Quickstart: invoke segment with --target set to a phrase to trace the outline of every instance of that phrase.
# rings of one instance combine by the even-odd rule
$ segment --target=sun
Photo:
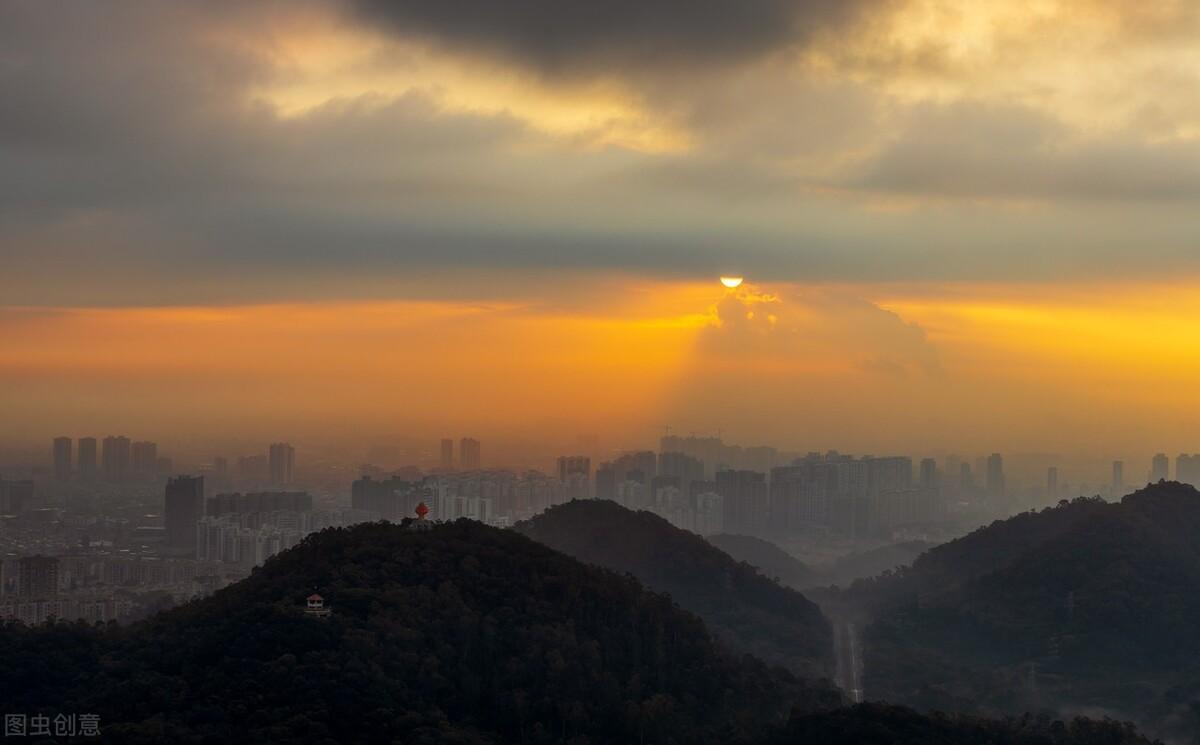
[[[730,289],[734,289],[738,287],[742,284],[744,278],[740,276],[722,276],[720,279],[721,284]]]

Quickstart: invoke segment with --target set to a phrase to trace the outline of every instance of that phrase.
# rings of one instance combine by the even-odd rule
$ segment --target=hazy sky
[[[1200,4],[1106,0],[745,0],[741,1],[397,0],[184,3],[11,1],[0,4],[0,401],[7,437],[123,432],[474,431],[493,435],[590,432],[648,442],[662,425],[802,448],[917,449],[1199,450],[1200,268]],[[745,274],[747,285],[729,293],[715,281],[720,273]]]

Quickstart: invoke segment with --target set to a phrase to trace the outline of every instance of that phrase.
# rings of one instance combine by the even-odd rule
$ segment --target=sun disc
[[[721,284],[727,288],[732,289],[739,287],[743,281],[743,277],[739,276],[722,276],[720,279]]]

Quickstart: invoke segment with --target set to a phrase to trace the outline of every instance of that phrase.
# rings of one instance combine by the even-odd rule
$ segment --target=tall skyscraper
[[[195,551],[197,534],[197,523],[203,515],[204,495],[204,477],[178,476],[169,479],[165,488],[164,507],[164,524],[167,544],[174,549]]]
[[[454,447],[453,440],[449,438],[443,438],[440,442],[440,465],[443,470],[453,470],[455,464],[454,457]]]
[[[131,462],[131,442],[128,437],[120,436],[108,436],[103,439],[101,456],[103,473],[105,480],[112,483],[118,483],[126,480],[130,472]]]
[[[618,480],[617,468],[610,462],[600,463],[596,470],[595,477],[595,495],[597,499],[615,500],[617,496]]]
[[[1177,481],[1195,486],[1200,483],[1200,456],[1185,454],[1180,454],[1176,460],[1175,477]]]
[[[77,466],[80,479],[86,481],[94,480],[97,474],[98,459],[97,454],[97,440],[92,437],[79,438],[78,445],[78,457]]]
[[[1046,486],[1047,497],[1051,499],[1057,499],[1059,494],[1058,477],[1058,467],[1052,466],[1047,469]]]
[[[1169,458],[1163,453],[1157,453],[1152,457],[1150,480],[1153,483],[1169,479]]]
[[[1005,494],[1005,477],[1003,469],[1003,461],[1002,456],[998,453],[993,453],[987,458],[986,465],[986,486],[987,492],[990,498],[1002,498]]]
[[[53,458],[53,467],[55,478],[59,481],[66,481],[70,479],[72,472],[72,442],[71,438],[65,437],[58,437],[53,440],[52,454]]]
[[[462,470],[470,471],[479,470],[481,465],[481,446],[479,441],[472,438],[461,438],[459,446],[459,452],[460,462]]]
[[[294,449],[289,443],[272,443],[269,448],[269,476],[272,483],[277,486],[285,486],[291,484],[293,480],[294,458]]]
[[[141,475],[147,475],[155,473],[157,469],[157,444],[149,441],[132,442],[131,451],[131,464],[133,473]]]
[[[921,460],[919,468],[919,481],[921,489],[932,490],[937,490],[940,486],[940,480],[936,460],[932,458],[925,458]]]
[[[1112,464],[1112,473],[1111,490],[1113,496],[1121,496],[1125,486],[1123,475],[1124,463],[1120,460],[1115,460]]]

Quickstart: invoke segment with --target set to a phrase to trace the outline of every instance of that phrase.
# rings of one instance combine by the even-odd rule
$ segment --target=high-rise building
[[[131,465],[133,474],[148,475],[157,472],[157,443],[146,441],[138,441],[131,444]]]
[[[1046,486],[1047,497],[1051,499],[1057,499],[1059,492],[1058,477],[1059,475],[1057,466],[1052,466],[1047,469]]]
[[[572,475],[581,475],[586,478],[590,476],[591,471],[590,464],[590,458],[586,456],[561,456],[557,458],[557,468],[559,480],[563,482],[569,481]]]
[[[1176,473],[1175,477],[1177,481],[1195,486],[1200,485],[1200,455],[1180,454],[1176,460]]]
[[[432,494],[410,481],[396,477],[377,481],[368,476],[364,476],[352,483],[351,496],[352,509],[374,513],[380,519],[396,522],[413,517],[416,507],[424,500],[432,501]]]
[[[77,465],[80,479],[86,481],[94,480],[97,474],[98,461],[97,454],[97,440],[92,437],[79,438],[78,444]]]
[[[112,483],[118,483],[126,480],[129,475],[131,467],[131,442],[129,438],[124,436],[108,436],[103,439],[101,456],[103,473],[105,480]]]
[[[237,475],[239,479],[246,481],[257,482],[261,482],[266,480],[269,474],[267,457],[263,455],[253,455],[249,456],[239,456],[237,463]]]
[[[291,484],[293,480],[294,456],[294,449],[289,443],[272,443],[269,448],[269,475],[271,483],[277,486],[285,486]]]
[[[617,469],[613,463],[607,462],[599,465],[596,470],[595,477],[595,495],[597,499],[617,500],[617,490],[619,483]]]
[[[1153,483],[1169,479],[1169,458],[1163,453],[1158,453],[1153,456],[1151,466],[1150,481]]]
[[[26,510],[32,508],[35,494],[34,482],[30,480],[11,481],[0,478],[0,514],[9,515],[15,515],[20,514]]]
[[[443,470],[453,470],[455,464],[454,455],[454,447],[453,440],[449,438],[443,438],[440,442],[440,465]]]
[[[54,557],[37,555],[25,557],[18,560],[18,592],[20,596],[28,598],[48,598],[58,594],[59,569],[59,560]]]
[[[920,473],[919,478],[920,488],[928,490],[936,490],[940,489],[940,475],[937,468],[936,460],[932,458],[925,458],[921,460],[919,468]]]
[[[703,462],[694,457],[682,452],[663,452],[658,455],[657,474],[677,477],[681,488],[687,494],[690,490],[691,484],[705,480],[705,470]]]
[[[727,532],[751,535],[763,533],[768,523],[768,490],[765,474],[744,470],[725,470],[716,472],[716,493],[722,497],[724,516],[724,528]]]
[[[557,467],[558,477],[565,498],[569,500],[592,498],[590,460],[589,456],[560,456],[557,460]]]
[[[1005,494],[1005,477],[1003,469],[1003,461],[1002,456],[998,453],[993,453],[987,458],[986,465],[986,487],[989,497],[995,499],[1003,498]]]
[[[625,453],[615,460],[613,465],[617,473],[617,482],[634,481],[648,486],[653,478],[657,475],[657,455],[652,451],[636,451]]]
[[[1176,458],[1175,465],[1175,479],[1180,482],[1190,484],[1194,486],[1200,483],[1200,455],[1194,454],[1181,454]]]
[[[196,546],[197,530],[197,523],[203,515],[204,497],[204,477],[178,476],[169,479],[165,488],[164,511],[164,524],[167,544],[172,548],[182,550],[194,550]]]
[[[471,438],[461,438],[459,445],[459,453],[461,469],[467,471],[472,471],[479,470],[481,465],[481,446],[478,440]]]
[[[66,481],[70,479],[72,471],[72,440],[68,437],[58,437],[53,440],[52,454],[53,458],[53,467],[55,478],[59,481]]]
[[[1124,489],[1124,480],[1123,476],[1124,464],[1122,460],[1115,460],[1112,464],[1112,474],[1111,489],[1113,497],[1120,496]]]
[[[217,517],[229,514],[243,514],[285,512],[312,512],[312,496],[306,492],[273,491],[275,492],[223,493],[205,499],[203,512],[205,516]]]

